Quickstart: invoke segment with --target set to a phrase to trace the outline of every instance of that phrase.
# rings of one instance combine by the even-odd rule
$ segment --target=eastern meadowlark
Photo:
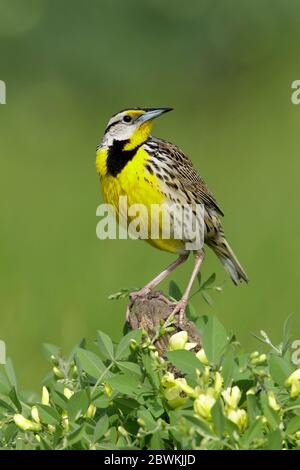
[[[113,205],[118,212],[119,196],[127,196],[129,206],[133,204],[143,204],[150,210],[151,205],[168,203],[191,204],[204,204],[204,241],[213,250],[236,285],[243,281],[248,282],[247,276],[226,240],[220,221],[220,216],[224,215],[217,203],[215,198],[204,181],[197,173],[188,157],[175,145],[162,139],[156,138],[151,135],[153,120],[164,113],[171,111],[171,108],[130,108],[113,115],[106,128],[102,142],[97,146],[96,167],[102,184],[102,188],[105,201]],[[132,302],[138,296],[144,295],[164,279],[178,266],[188,259],[189,252],[186,248],[186,240],[157,238],[153,239],[150,235],[147,241],[159,249],[178,254],[178,258],[165,269],[142,289],[131,294]],[[177,304],[173,313],[179,313],[179,320],[183,320],[186,306],[189,298],[193,283],[200,269],[205,254],[202,249],[194,252],[195,256],[195,265],[190,280],[181,300]]]

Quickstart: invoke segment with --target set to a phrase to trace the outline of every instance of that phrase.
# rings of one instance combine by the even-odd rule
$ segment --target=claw
[[[176,305],[172,313],[172,315],[176,315],[178,312],[179,316],[179,324],[181,327],[185,319],[185,312],[187,305],[187,300],[183,299],[181,299]]]

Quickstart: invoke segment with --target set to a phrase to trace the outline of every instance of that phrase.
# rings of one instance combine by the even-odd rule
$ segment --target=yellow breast
[[[118,175],[114,176],[107,174],[106,162],[108,155],[107,149],[98,149],[96,160],[96,168],[101,177],[102,189],[105,202],[112,205],[116,210],[118,216],[119,212],[119,200],[120,196],[127,196],[128,207],[137,204],[141,204],[147,208],[148,218],[150,222],[151,210],[151,206],[154,204],[160,205],[166,201],[166,197],[161,191],[161,186],[160,181],[155,175],[148,172],[145,167],[149,158],[148,154],[141,146],[137,151],[133,159],[129,161]],[[174,253],[182,252],[183,242],[179,240],[151,239],[149,228],[149,239],[147,241],[152,245],[160,249]],[[160,220],[152,222],[160,224]],[[130,216],[127,220],[130,221]]]

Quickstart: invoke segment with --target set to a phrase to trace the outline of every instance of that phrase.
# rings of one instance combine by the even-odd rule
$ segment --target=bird
[[[173,110],[169,107],[150,108],[134,107],[122,110],[112,116],[107,125],[102,140],[97,146],[96,155],[96,170],[99,175],[105,202],[112,205],[116,210],[118,215],[120,196],[126,196],[128,201],[128,207],[133,204],[144,204],[150,212],[151,205],[156,204],[160,207],[174,203],[195,205],[200,204],[204,209],[204,242],[216,254],[235,285],[249,281],[246,274],[226,239],[220,220],[224,215],[215,198],[202,177],[198,174],[191,161],[179,147],[165,140],[151,135],[154,120],[158,117]],[[130,298],[133,303],[138,298],[146,295],[180,265],[186,261],[190,253],[186,248],[187,239],[180,239],[173,237],[166,239],[160,236],[153,238],[149,232],[148,242],[154,247],[177,255],[176,259],[153,279],[138,291],[131,292]],[[173,314],[178,314],[180,325],[184,321],[186,308],[189,300],[193,284],[201,268],[204,258],[204,247],[193,251],[195,261],[193,270],[186,288],[181,298],[174,307]],[[161,219],[156,219],[155,223],[161,226]]]

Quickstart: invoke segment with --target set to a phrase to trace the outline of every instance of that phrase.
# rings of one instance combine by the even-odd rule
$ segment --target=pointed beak
[[[151,120],[165,113],[173,110],[173,108],[168,108],[144,108],[142,109],[146,112],[138,118],[138,122],[140,123],[143,123],[147,121]]]

